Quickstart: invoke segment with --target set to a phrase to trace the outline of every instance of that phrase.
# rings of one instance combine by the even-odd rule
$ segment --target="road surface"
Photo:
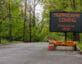
[[[80,55],[77,51],[73,51],[72,48],[73,47],[57,47],[57,50],[53,51],[49,51],[48,48],[48,43],[21,43],[17,44],[12,44],[8,45],[0,46],[0,64],[82,64],[82,55]]]

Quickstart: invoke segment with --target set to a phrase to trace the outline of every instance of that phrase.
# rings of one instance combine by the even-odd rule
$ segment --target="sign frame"
[[[51,23],[53,18],[52,18],[52,15],[53,13],[60,13],[61,14],[61,13],[67,13],[67,14],[70,13],[70,14],[80,14],[81,17],[82,18],[81,14],[82,15],[82,13],[79,12],[64,12],[64,11],[61,11],[61,12],[58,11],[58,12],[50,12],[50,27],[49,28],[50,28],[50,32],[77,32],[77,33],[82,33],[82,29],[81,30],[80,29],[82,26],[80,26],[80,28],[78,28],[78,29],[77,28],[74,28],[74,29],[77,29],[76,31],[70,31],[70,30],[69,31],[63,31],[63,30],[60,31],[60,30],[58,31],[54,29],[54,30],[52,29],[52,23]],[[81,25],[82,25],[82,22],[81,22],[82,21],[82,19],[80,21],[81,22]],[[55,22],[57,22],[56,20]],[[75,23],[78,24],[78,23]],[[77,27],[75,26],[75,27]],[[68,17],[69,18],[69,17]],[[77,19],[78,19],[78,18]],[[54,27],[55,27],[55,26]],[[78,30],[78,31],[77,31]]]

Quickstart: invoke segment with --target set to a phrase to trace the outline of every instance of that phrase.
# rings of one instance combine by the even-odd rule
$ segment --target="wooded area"
[[[64,41],[65,36],[64,36],[65,34],[64,33],[50,32],[49,31],[50,14],[51,10],[52,12],[59,11],[74,12],[82,12],[82,0],[0,0],[0,41],[6,40],[11,41],[24,41],[28,42],[31,41],[35,42],[36,41],[40,42],[45,41],[49,41],[47,40],[54,38],[52,39]],[[78,42],[80,42],[82,38],[82,34],[78,33],[68,33],[68,40],[80,41]],[[43,19],[39,19],[39,16],[36,16],[39,14],[36,14],[37,9],[36,9],[38,5],[41,5],[43,9],[42,16],[41,18]]]

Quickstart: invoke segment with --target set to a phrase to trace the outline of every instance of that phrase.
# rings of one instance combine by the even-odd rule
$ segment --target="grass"
[[[82,50],[82,42],[80,43],[78,43],[79,48]]]
[[[1,42],[0,46],[1,45],[13,44],[18,43],[24,43],[21,41],[11,41],[11,42],[7,40],[2,39]]]

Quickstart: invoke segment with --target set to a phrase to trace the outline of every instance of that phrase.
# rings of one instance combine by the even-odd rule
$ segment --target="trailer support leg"
[[[67,43],[67,32],[65,32],[65,43]]]

